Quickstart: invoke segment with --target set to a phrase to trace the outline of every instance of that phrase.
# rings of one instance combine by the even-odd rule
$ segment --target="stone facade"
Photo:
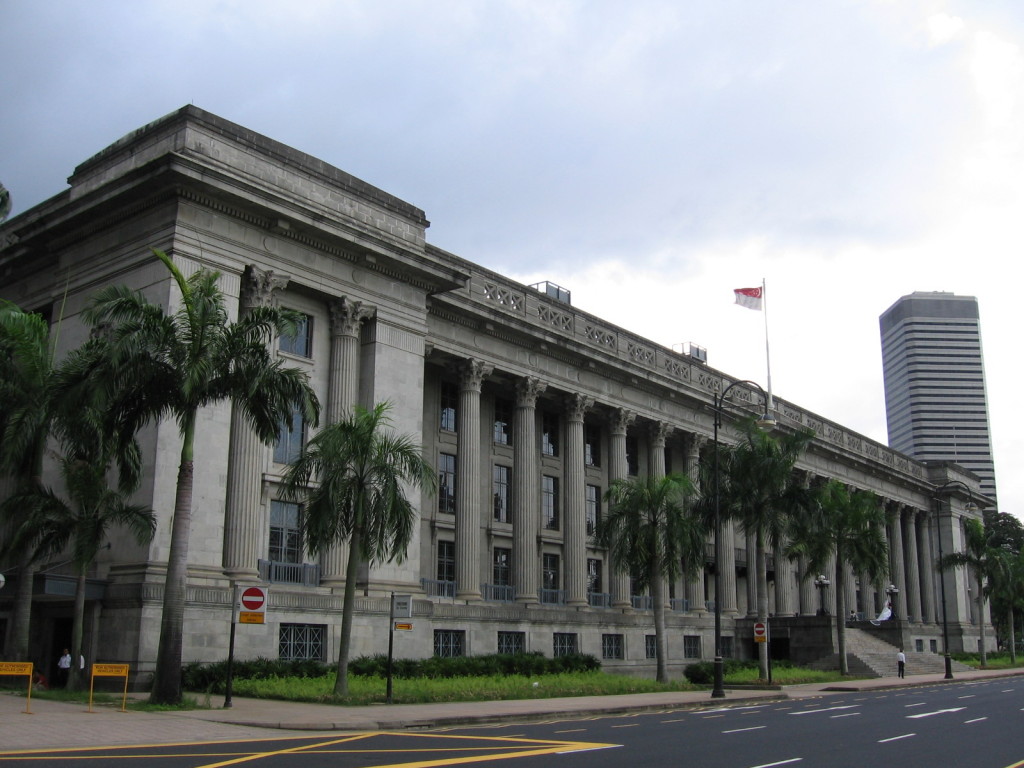
[[[193,107],[186,107],[125,137],[76,168],[69,189],[0,227],[2,296],[61,325],[59,354],[82,342],[87,332],[78,315],[98,287],[122,282],[169,307],[176,290],[149,248],[164,249],[186,273],[202,267],[219,270],[233,314],[268,301],[306,314],[308,335],[276,352],[308,374],[329,420],[355,405],[390,401],[397,431],[418,436],[443,482],[440,494],[418,497],[419,525],[405,561],[360,571],[354,655],[380,652],[387,631],[390,593],[414,595],[413,629],[396,637],[396,654],[413,657],[460,650],[473,654],[520,648],[551,654],[573,648],[605,658],[607,667],[632,672],[652,669],[650,595],[633,595],[628,577],[615,572],[591,536],[609,482],[632,473],[688,472],[711,446],[713,397],[732,382],[727,375],[427,243],[424,212],[323,162]],[[197,451],[184,650],[186,661],[225,658],[234,584],[270,582],[268,624],[238,631],[238,656],[317,655],[336,658],[346,553],[332,550],[316,560],[293,546],[294,512],[278,496],[289,442],[263,447],[225,404],[204,411]],[[936,501],[936,488],[954,479],[967,485],[979,500],[977,478],[954,465],[921,463],[778,398],[779,430],[812,429],[818,435],[799,466],[809,480],[832,478],[879,493],[896,512],[888,532],[905,643],[941,644],[938,583],[933,564],[940,534],[945,552],[959,548],[968,498],[960,491]],[[117,532],[98,563],[87,644],[90,659],[131,663],[141,685],[154,664],[179,446],[176,425],[168,422],[143,434],[147,471],[141,495],[161,516],[155,541],[142,549]],[[713,579],[704,574],[667,586],[670,669],[713,655]],[[735,655],[752,655],[752,551],[742,529],[725,526],[722,570],[725,649]],[[818,595],[798,567],[775,554],[770,609],[779,617],[815,616],[821,601],[834,607],[834,594]],[[976,647],[979,617],[963,572],[945,574],[952,647]],[[34,633],[41,661],[53,657],[71,610],[67,597],[39,597]],[[852,604],[872,616],[885,603],[884,587],[850,580]],[[736,417],[758,404],[752,390],[735,387],[721,438],[737,440]],[[9,620],[11,588],[0,595],[0,620]]]

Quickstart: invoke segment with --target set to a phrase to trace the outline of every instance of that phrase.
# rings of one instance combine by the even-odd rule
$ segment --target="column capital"
[[[250,263],[245,269],[241,282],[240,301],[242,309],[247,310],[258,307],[272,306],[275,292],[279,291],[287,286],[291,279],[288,275],[270,270],[264,270]]]
[[[568,421],[574,421],[579,422],[583,421],[586,413],[594,405],[594,399],[588,396],[579,393],[575,393],[566,396],[565,401],[565,407]]]
[[[649,433],[653,446],[660,448],[664,448],[668,437],[674,432],[674,425],[664,421],[654,421],[649,426]]]
[[[536,377],[529,376],[518,380],[515,387],[517,396],[516,407],[521,407],[532,408],[536,406],[538,396],[546,390],[547,384]]]
[[[480,393],[483,381],[493,372],[493,366],[481,360],[472,358],[461,362],[458,367],[460,386],[461,391],[468,391]]]
[[[611,414],[610,423],[611,433],[624,435],[630,425],[634,423],[636,416],[636,412],[623,408],[613,408]]]
[[[359,301],[354,301],[346,296],[341,296],[330,301],[329,308],[331,336],[358,336],[362,322],[374,315],[375,309]]]

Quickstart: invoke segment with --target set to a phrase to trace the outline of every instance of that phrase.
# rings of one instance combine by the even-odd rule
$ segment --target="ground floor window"
[[[623,639],[623,635],[619,634],[602,634],[602,655],[603,659],[624,659]]]
[[[723,658],[733,658],[734,654],[733,645],[733,636],[723,636],[721,639],[721,649]]]
[[[497,652],[500,654],[510,654],[525,653],[525,632],[509,631],[499,631],[497,637]]]
[[[434,656],[447,658],[460,657],[465,655],[465,631],[461,630],[445,630],[434,630]]]
[[[651,659],[657,658],[657,641],[656,635],[645,635],[645,642],[646,658]]]
[[[933,653],[937,653],[937,639],[930,639],[929,641],[930,651]]]
[[[684,658],[691,659],[698,659],[702,657],[701,641],[701,637],[692,635],[688,636],[684,636]]]
[[[284,660],[310,660],[323,662],[326,660],[324,643],[326,634],[326,625],[298,624],[281,624],[279,630],[279,659]]]
[[[553,656],[558,657],[578,653],[577,640],[577,634],[573,633],[554,633],[553,644]]]
[[[915,651],[920,653],[924,651],[924,643],[923,639],[917,638],[919,639],[915,639]]]

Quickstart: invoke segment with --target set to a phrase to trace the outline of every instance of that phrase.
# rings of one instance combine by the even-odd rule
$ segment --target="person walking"
[[[64,688],[67,683],[71,662],[71,657],[69,649],[65,648],[62,655],[57,662],[58,672],[56,683],[58,688]]]
[[[898,671],[898,678],[905,678],[905,671],[906,657],[902,647],[901,647],[896,655]]]

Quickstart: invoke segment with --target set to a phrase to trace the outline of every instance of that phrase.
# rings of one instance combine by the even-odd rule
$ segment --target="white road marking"
[[[910,733],[899,736],[889,738],[880,740],[876,743],[885,743],[899,740],[916,736],[916,733]]]
[[[802,761],[803,758],[792,758],[790,759],[784,760],[771,763],[754,766],[750,768],[772,768],[775,766],[783,765],[792,763]]]
[[[977,718],[966,721],[964,721],[964,724],[968,724],[982,721],[987,720],[987,717],[979,717],[981,718]]]
[[[851,713],[846,713],[834,715],[830,715],[830,719],[834,719],[853,716],[859,716],[862,714],[858,712]]]
[[[959,696],[958,699],[966,699],[976,697],[974,696],[976,695],[973,694],[969,695]]]
[[[840,706],[816,709],[812,710],[807,710],[799,712],[793,712],[787,714],[791,715],[801,715],[818,713],[838,710],[851,709],[856,707],[856,705],[846,705],[844,706]]]
[[[923,713],[907,716],[908,719],[917,719],[945,713],[951,713],[960,711],[966,708],[963,707],[959,707],[957,708],[952,708],[939,710],[932,712]]]
[[[736,733],[755,730],[766,728],[763,724],[762,726],[757,726],[738,729],[726,730],[721,733],[726,734]]]
[[[914,707],[923,706],[927,703],[925,702],[919,702],[917,703],[904,705],[906,709],[907,708]]]

